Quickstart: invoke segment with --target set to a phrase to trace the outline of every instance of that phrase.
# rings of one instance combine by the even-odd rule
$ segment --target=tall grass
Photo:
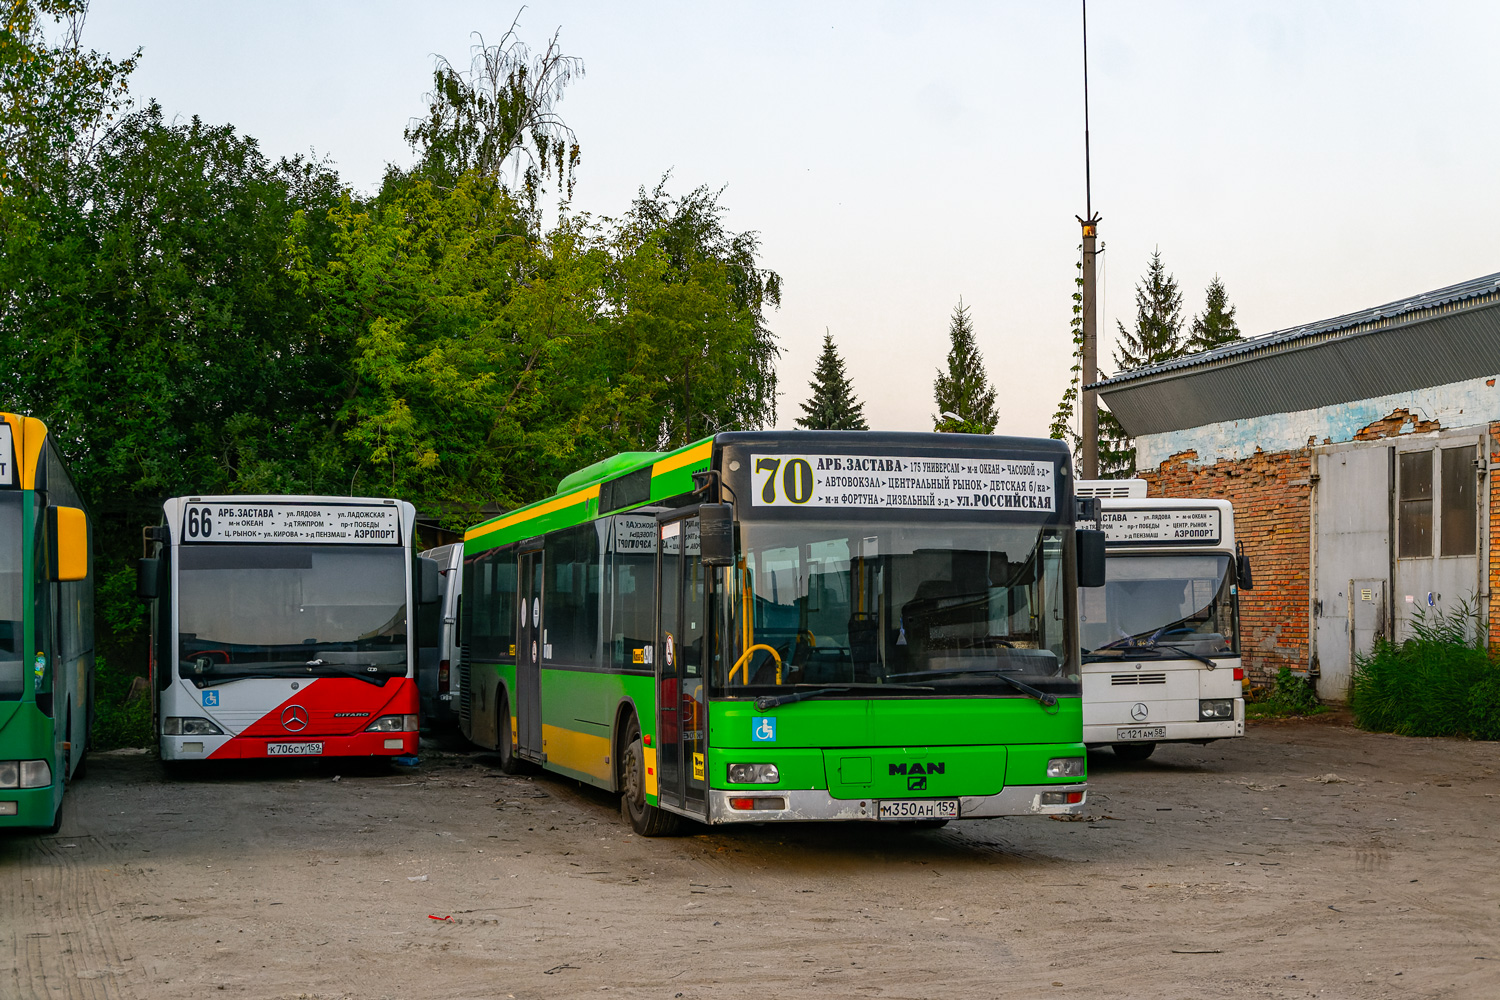
[[[1500,740],[1500,664],[1488,648],[1487,627],[1476,606],[1466,601],[1450,614],[1437,613],[1429,616],[1420,611],[1411,625],[1412,636],[1399,644],[1380,638],[1369,656],[1358,656],[1348,701],[1358,727],[1410,736],[1456,736],[1488,740]]]

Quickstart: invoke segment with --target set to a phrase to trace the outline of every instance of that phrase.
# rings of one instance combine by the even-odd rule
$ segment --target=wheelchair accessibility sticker
[[[202,696],[202,707],[217,707],[219,704],[219,692],[215,690],[205,690],[201,692]]]
[[[757,742],[776,742],[776,719],[772,717],[752,717],[752,741]]]

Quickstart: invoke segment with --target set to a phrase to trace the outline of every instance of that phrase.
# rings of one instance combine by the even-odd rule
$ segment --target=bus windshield
[[[20,494],[0,494],[0,700],[14,701],[21,697],[24,682],[22,640],[23,603],[22,544],[22,506]]]
[[[382,546],[300,545],[185,545],[180,548],[179,607],[180,674],[202,685],[245,677],[288,676],[353,676],[376,683],[407,674],[406,571],[403,548]]]
[[[1106,586],[1082,591],[1080,601],[1082,642],[1086,650],[1102,654],[1109,650],[1165,645],[1196,655],[1238,653],[1234,593],[1229,554],[1162,554],[1111,554],[1108,558]]]
[[[745,522],[741,526],[742,551],[737,592],[728,611],[736,647],[729,676],[717,684],[721,695],[761,694],[801,685],[840,687],[829,696],[864,697],[889,694],[908,698],[968,694],[1025,697],[1006,677],[1051,695],[1077,695],[1079,682],[1075,644],[1068,624],[1074,599],[1071,533],[1063,529],[959,522]]]

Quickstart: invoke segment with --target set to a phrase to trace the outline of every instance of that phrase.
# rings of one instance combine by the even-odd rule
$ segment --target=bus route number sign
[[[398,507],[378,505],[329,506],[274,504],[249,500],[236,503],[189,503],[184,510],[181,538],[185,542],[231,542],[345,544],[400,544]]]
[[[751,456],[753,506],[973,510],[1000,510],[1030,512],[1056,511],[1055,462],[1025,459],[847,455],[757,454]]]

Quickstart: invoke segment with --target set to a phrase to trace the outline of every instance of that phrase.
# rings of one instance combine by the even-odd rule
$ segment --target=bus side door
[[[704,663],[707,628],[706,571],[701,562],[698,517],[688,515],[659,523],[658,570],[658,613],[656,663],[658,690],[658,754],[659,794],[664,804],[697,817],[706,818],[706,757],[707,715],[704,686]]]

